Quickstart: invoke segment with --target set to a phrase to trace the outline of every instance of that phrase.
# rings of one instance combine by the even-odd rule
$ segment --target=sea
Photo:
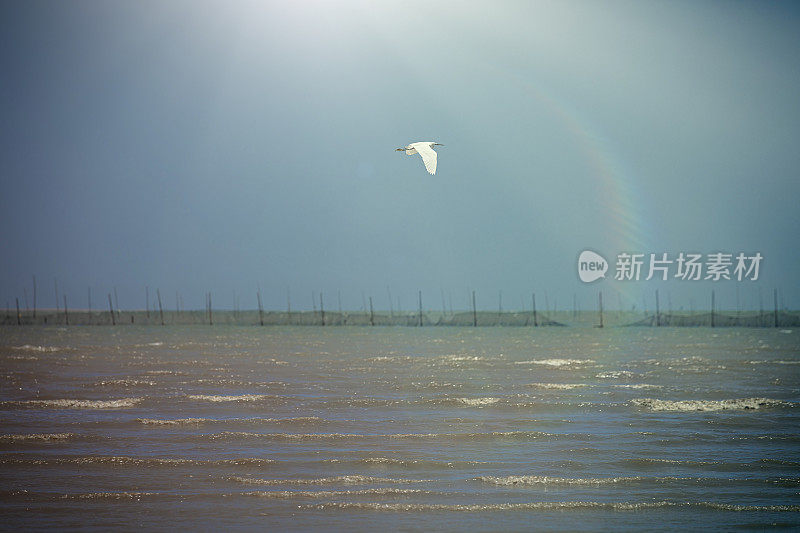
[[[0,530],[110,530],[431,531],[589,531],[760,530],[770,528],[800,529],[800,331],[774,328],[535,327],[351,327],[129,326],[1,327],[0,336]]]

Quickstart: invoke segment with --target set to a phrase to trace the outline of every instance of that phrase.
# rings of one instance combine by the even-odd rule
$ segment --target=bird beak
[[[394,151],[405,151],[405,148],[399,148]]]
[[[442,144],[438,143],[434,143],[434,146],[445,146]]]

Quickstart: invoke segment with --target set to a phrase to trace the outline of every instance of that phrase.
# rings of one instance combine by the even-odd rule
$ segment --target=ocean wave
[[[387,487],[383,488],[374,488],[358,490],[324,491],[257,491],[240,493],[245,496],[255,496],[265,498],[287,499],[300,498],[330,498],[350,496],[386,496],[420,494],[430,494],[430,492],[419,489],[412,489],[390,488]]]
[[[491,405],[496,403],[500,401],[500,398],[490,397],[485,397],[481,398],[455,398],[456,401],[469,406],[480,406]]]
[[[44,353],[52,353],[60,351],[68,350],[68,347],[48,346],[34,345],[27,344],[20,346],[13,346],[12,349],[23,351],[35,352]]]
[[[64,494],[60,496],[61,499],[78,500],[135,500],[137,501],[144,497],[160,495],[162,493],[146,492],[96,492],[93,493]]]
[[[409,384],[412,389],[417,390],[425,390],[454,389],[460,389],[464,387],[464,384],[460,383],[444,382],[431,381],[426,383],[422,382],[412,382]],[[404,390],[405,386],[403,385],[395,385],[395,390]]]
[[[368,457],[361,459],[326,459],[321,461],[324,463],[334,464],[381,465],[388,465],[408,467],[425,467],[429,469],[450,469],[458,467],[462,468],[488,464],[488,461],[481,461],[459,460],[447,461],[427,459],[402,459],[383,457]]]
[[[664,388],[659,385],[645,384],[616,384],[612,386],[616,388],[635,389],[659,389]]]
[[[329,433],[263,433],[241,432],[227,432],[205,435],[205,437],[214,440],[223,440],[249,438],[269,440],[277,440],[298,441],[307,440],[311,441],[320,440],[371,440],[412,439],[442,439],[475,440],[505,438],[529,440],[542,439],[577,438],[585,438],[589,435],[563,434],[556,434],[541,432],[511,431],[496,431],[481,433],[411,433],[377,434]]]
[[[448,362],[483,362],[495,360],[498,358],[491,358],[480,356],[473,356],[457,354],[453,354],[449,355],[443,356],[438,359]]]
[[[99,387],[113,387],[120,386],[124,387],[147,386],[153,386],[157,385],[157,382],[149,380],[143,380],[131,378],[122,378],[118,379],[115,379],[99,381],[85,386],[86,388]]]
[[[750,364],[768,364],[789,365],[796,365],[800,364],[800,360],[753,360],[747,362]]]
[[[123,399],[105,400],[65,399],[43,400],[35,400],[13,401],[0,402],[0,406],[4,407],[31,408],[79,409],[121,409],[133,407],[144,400],[141,398],[121,398]]]
[[[74,433],[48,433],[46,434],[8,434],[0,435],[0,443],[17,443],[40,442],[54,442],[72,440],[81,436]]]
[[[634,459],[626,459],[619,461],[623,464],[637,466],[658,464],[656,465],[684,466],[691,466],[693,467],[718,465],[725,464],[719,461],[685,460],[658,458],[636,458]]]
[[[59,457],[40,459],[18,458],[0,458],[0,464],[9,465],[17,464],[22,465],[50,466],[59,465],[107,465],[147,467],[166,466],[261,466],[275,463],[275,460],[264,458],[203,459],[171,458],[137,457],[123,456],[86,456],[82,457]]]
[[[577,383],[566,384],[564,383],[531,383],[530,386],[540,388],[546,389],[565,390],[569,390],[573,389],[587,386],[587,384]]]
[[[597,485],[642,483],[679,484],[698,484],[708,486],[718,486],[762,484],[773,484],[785,486],[796,486],[800,483],[799,479],[782,477],[774,478],[722,478],[718,477],[670,476],[647,477],[639,476],[627,476],[600,478],[567,478],[544,476],[523,475],[525,476],[507,476],[503,477],[485,476],[475,478],[475,480],[495,485],[510,486],[528,485],[532,486],[541,485]]]
[[[647,502],[611,502],[569,501],[567,502],[536,502],[514,503],[480,504],[427,504],[405,503],[351,502],[329,502],[324,504],[301,506],[302,508],[322,510],[336,509],[345,510],[369,510],[391,512],[439,512],[443,511],[462,512],[482,512],[528,510],[567,510],[600,509],[616,511],[635,511],[651,509],[684,507],[689,508],[703,508],[717,510],[739,512],[800,512],[800,505],[776,505],[762,506],[727,504],[712,502],[679,502],[669,501]]]
[[[222,419],[200,418],[164,419],[136,418],[136,422],[146,425],[165,426],[192,425],[217,424],[238,423],[249,423],[253,424],[268,423],[274,423],[278,424],[287,423],[317,422],[323,420],[315,416],[309,416],[307,417],[273,418],[262,418],[258,417],[252,418],[232,418]]]
[[[613,484],[641,481],[644,478],[636,476],[630,477],[596,478],[567,478],[543,476],[522,475],[524,476],[507,476],[503,477],[487,476],[482,476],[474,479],[475,480],[495,485],[509,486],[518,485],[590,485]]]
[[[277,397],[273,395],[253,394],[246,394],[244,395],[187,395],[188,399],[199,401],[220,402],[242,402],[255,401]]]
[[[198,425],[210,421],[210,419],[200,418],[190,418],[166,420],[153,419],[141,418],[137,418],[136,421],[145,425],[167,426],[190,425]]]
[[[403,460],[394,458],[380,457],[371,457],[369,458],[362,459],[359,461],[368,464],[383,464],[402,465],[413,464],[417,462],[416,460],[408,461]]]
[[[616,370],[614,371],[608,371],[597,373],[596,377],[600,379],[618,379],[624,377],[631,377],[635,374],[633,372],[625,370]]]
[[[414,358],[410,356],[377,356],[371,357],[366,359],[367,362],[403,362],[412,361]]]
[[[514,362],[515,365],[542,365],[556,367],[587,365],[595,363],[595,361],[590,359],[581,360],[575,359],[552,358],[550,359],[543,359],[519,361]]]
[[[379,477],[359,475],[341,475],[328,477],[304,479],[305,478],[289,479],[272,479],[250,478],[235,476],[228,478],[229,480],[243,484],[254,485],[305,485],[352,484],[356,485],[373,484],[408,484],[432,482],[432,480],[404,479]]]
[[[681,400],[675,401],[646,398],[634,399],[630,402],[637,406],[646,408],[652,411],[676,411],[680,412],[695,411],[745,410],[749,410],[792,405],[784,401],[765,398],[756,398],[713,400]]]

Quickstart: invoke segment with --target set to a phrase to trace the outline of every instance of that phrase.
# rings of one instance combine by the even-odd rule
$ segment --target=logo
[[[589,283],[605,277],[605,274],[608,269],[608,262],[600,255],[590,250],[586,250],[580,253],[578,260],[578,273],[582,282]]]

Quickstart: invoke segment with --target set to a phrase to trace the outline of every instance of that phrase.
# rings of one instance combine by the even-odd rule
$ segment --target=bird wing
[[[430,174],[434,175],[437,167],[437,154],[433,149],[429,143],[414,143],[412,145],[420,155],[427,170]]]

